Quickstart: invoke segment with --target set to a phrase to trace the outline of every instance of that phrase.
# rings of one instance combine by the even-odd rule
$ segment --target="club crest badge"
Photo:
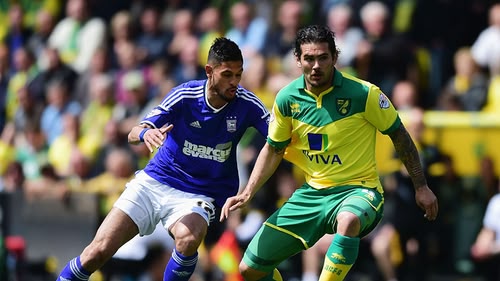
[[[235,132],[237,128],[236,123],[237,125],[237,120],[235,119],[228,119],[226,120],[227,130],[229,132]]]
[[[351,104],[351,99],[343,99],[337,98],[336,101],[336,106],[337,112],[341,115],[346,115],[350,112]]]

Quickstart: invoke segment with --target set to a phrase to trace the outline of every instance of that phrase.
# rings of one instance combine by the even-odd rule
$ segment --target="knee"
[[[341,234],[342,235],[352,237],[356,237],[359,235],[361,227],[361,223],[359,218],[354,214],[350,212],[346,211],[342,211],[344,212],[340,212],[337,216],[337,233]]]
[[[239,266],[239,270],[244,280],[249,281],[259,280],[261,279],[269,273],[260,272],[250,267],[243,262],[241,262]]]
[[[176,226],[175,233],[175,246],[177,251],[184,255],[189,256],[195,254],[204,237],[206,233],[206,230],[202,230],[198,231],[192,230],[185,226],[186,225],[181,224],[181,225]]]
[[[113,255],[116,251],[111,248],[110,244],[103,240],[98,241],[94,241],[89,245],[85,248],[81,255],[81,262],[83,267],[89,271],[92,272],[103,266],[105,262],[109,260]]]
[[[377,239],[374,239],[371,244],[371,250],[372,254],[376,257],[387,256],[387,254],[389,251],[389,244],[386,238],[387,237],[377,237]]]
[[[393,228],[387,225],[386,225],[381,227],[381,228],[374,237],[371,243],[371,251],[375,257],[387,256],[387,254],[390,250],[392,238],[393,240],[395,235]]]

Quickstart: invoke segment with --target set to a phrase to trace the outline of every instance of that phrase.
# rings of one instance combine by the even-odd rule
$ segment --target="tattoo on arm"
[[[426,180],[420,161],[419,155],[416,146],[403,124],[399,128],[390,134],[389,135],[393,142],[394,146],[399,158],[405,166],[411,178],[415,188],[423,186],[427,184]]]

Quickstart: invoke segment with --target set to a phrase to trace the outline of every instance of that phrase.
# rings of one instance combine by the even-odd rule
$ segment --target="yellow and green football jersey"
[[[285,87],[277,94],[273,107],[269,128],[268,143],[275,147],[282,148],[286,146],[285,159],[296,165],[304,171],[306,181],[312,186],[319,189],[347,185],[360,185],[373,188],[377,187],[382,192],[376,165],[375,150],[377,129],[385,135],[398,128],[401,122],[397,112],[389,100],[377,86],[344,73],[335,70],[333,83],[331,87],[317,96],[306,90],[304,76],[300,77]]]

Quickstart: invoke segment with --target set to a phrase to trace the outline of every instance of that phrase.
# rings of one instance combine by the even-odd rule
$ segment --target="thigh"
[[[340,206],[335,210],[332,210],[328,220],[334,224],[334,231],[336,226],[335,222],[337,214],[342,211],[347,211],[356,215],[360,220],[361,227],[359,237],[362,238],[371,232],[378,224],[382,220],[384,203],[383,195],[376,190],[376,189],[360,187],[356,187],[339,194],[335,201],[342,201]]]

